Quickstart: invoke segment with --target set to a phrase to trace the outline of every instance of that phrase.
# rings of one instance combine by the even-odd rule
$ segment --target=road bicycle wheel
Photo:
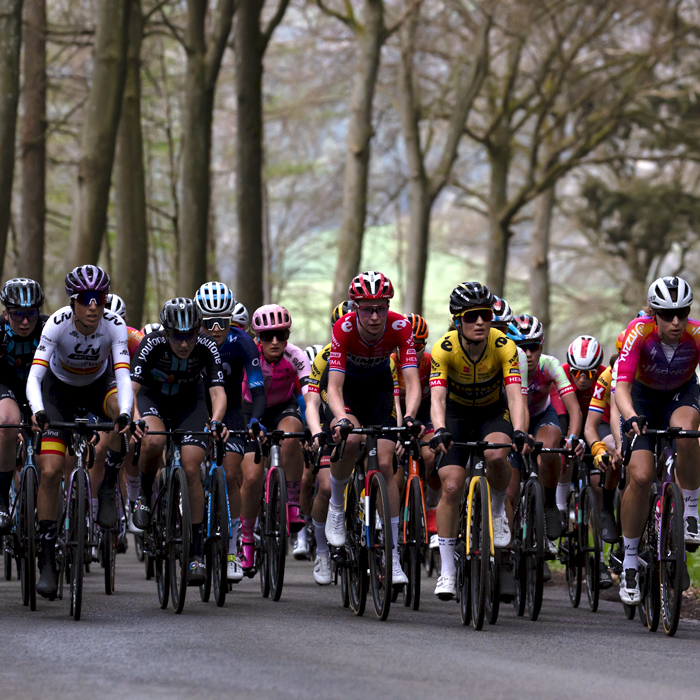
[[[212,560],[211,577],[213,585],[215,602],[218,607],[224,606],[228,589],[228,580],[227,576],[229,537],[229,522],[225,475],[222,468],[217,468],[214,472],[212,488],[212,507],[214,511],[212,518],[212,527],[216,530],[212,533],[211,562]]]
[[[546,542],[543,489],[539,481],[532,480],[526,488],[527,492],[525,515],[526,519],[524,540],[523,545],[524,549],[526,590],[526,600],[528,615],[531,621],[537,621],[542,605],[544,580],[544,562]]]
[[[515,509],[513,527],[512,546],[511,544],[513,567],[513,574],[515,582],[516,594],[512,602],[516,615],[522,617],[525,611],[527,602],[527,585],[525,555],[525,538],[527,531],[525,524],[526,496],[527,485],[523,490]]]
[[[562,535],[560,546],[566,574],[567,589],[571,604],[575,608],[579,607],[582,587],[582,573],[578,548],[578,502],[576,493],[571,491],[567,500],[567,511],[569,515],[567,531]]]
[[[640,621],[652,632],[657,631],[660,618],[660,593],[658,549],[657,512],[660,516],[661,504],[656,502],[659,500],[657,484],[652,484],[650,495],[650,503],[649,514],[639,544],[639,580],[642,599],[639,608]]]
[[[659,577],[660,583],[661,617],[665,633],[669,636],[675,635],[679,623],[682,595],[682,581],[685,565],[684,522],[683,516],[684,510],[684,503],[682,494],[677,484],[673,483],[667,483],[663,496],[663,510],[661,515],[660,540],[660,560]]]
[[[471,507],[469,511],[470,533],[469,537],[471,562],[470,573],[471,582],[472,626],[477,630],[481,630],[485,620],[487,592],[489,580],[490,535],[489,528],[488,499],[485,479],[481,477],[474,477],[479,480],[472,492]]]
[[[83,471],[79,470],[75,475],[69,501],[67,505],[65,541],[66,541],[66,557],[70,564],[70,615],[77,621],[81,618],[83,583],[86,545],[87,519],[86,496],[86,479]]]
[[[140,563],[144,562],[145,553],[144,552],[144,540],[142,534],[135,533],[134,535],[135,551],[137,559]]]
[[[213,555],[212,551],[214,544],[211,540],[206,540],[204,546],[204,557],[206,573],[205,582],[199,586],[200,596],[202,602],[208,602],[211,596],[212,584],[212,579]],[[205,529],[207,521],[205,512],[205,518],[203,522],[203,526]]]
[[[344,565],[339,572],[338,569],[338,565],[332,559],[332,570],[340,580],[340,585],[342,604],[344,608],[348,608],[350,605],[350,597],[349,568]]]
[[[415,477],[412,481],[412,490],[410,495],[409,506],[411,516],[412,528],[411,533],[413,544],[411,548],[411,559],[409,568],[410,574],[409,580],[411,588],[411,606],[413,610],[419,610],[421,593],[421,555],[425,541],[425,532],[426,524],[419,479]]]
[[[24,475],[24,480],[19,507],[18,528],[18,534],[20,553],[19,565],[20,569],[20,576],[23,604],[29,607],[31,611],[36,611],[36,587],[37,553],[36,549],[37,535],[36,506],[37,484],[35,471],[31,468],[26,468]]]
[[[171,603],[175,613],[180,614],[184,607],[187,588],[187,575],[190,556],[191,520],[186,479],[183,468],[174,468],[171,475],[169,497],[167,542],[168,546],[168,561],[170,572]]]
[[[600,574],[602,541],[600,535],[600,516],[598,502],[592,486],[588,486],[581,492],[578,518],[579,522],[579,549],[585,571],[587,594],[589,607],[592,612],[596,612],[599,604],[600,584]]]
[[[361,515],[364,511],[364,505],[360,500],[362,496],[359,489],[357,478],[348,485],[347,490],[345,518],[346,526],[346,538],[345,551],[348,582],[349,604],[355,615],[362,616],[365,610],[368,586],[368,570],[367,550],[364,545],[364,524]]]
[[[10,581],[12,578],[12,555],[10,550],[7,545],[7,538],[3,537],[2,539],[4,567],[4,577],[6,581]]]
[[[469,478],[464,486],[460,509],[458,529],[458,537],[455,550],[456,586],[462,624],[466,626],[471,622],[472,605],[471,596],[471,563],[466,553],[468,511],[468,498]]]
[[[388,494],[385,481],[381,473],[374,473],[369,483],[369,531],[367,547],[368,551],[371,590],[376,615],[382,621],[387,619],[390,610],[392,585],[392,545]]]
[[[261,594],[265,598],[269,597],[270,592],[269,557],[269,548],[270,550],[269,538],[267,534],[269,527],[268,523],[269,517],[269,511],[266,499],[266,488],[263,482],[263,491],[259,509],[258,524],[260,539],[260,550],[259,565],[258,569],[260,577]]]
[[[117,533],[110,529],[102,531],[101,544],[101,550],[102,563],[104,567],[104,573],[105,593],[110,596],[114,591],[115,584],[116,546]]]
[[[270,484],[268,510],[268,532],[270,593],[273,601],[279,601],[282,593],[285,569],[287,542],[287,498],[286,481],[284,473],[281,468],[275,468],[270,478]]]
[[[500,603],[500,580],[501,548],[494,548],[494,555],[491,554],[491,528],[485,527],[481,533],[488,535],[488,543],[485,542],[483,549],[484,554],[487,558],[487,581],[485,605],[485,615],[486,619],[490,625],[494,625],[498,618]],[[481,480],[480,488],[484,489],[483,495],[485,505],[490,503],[490,493],[487,480],[484,476]],[[484,512],[486,516],[486,525],[488,526],[491,520],[490,509],[485,507]]]
[[[615,520],[617,531],[620,534],[617,542],[612,545],[611,550],[611,562],[613,562],[613,557],[619,561],[623,560],[624,554],[622,545],[621,526],[621,493],[619,488],[615,488],[614,505]],[[635,616],[637,606],[631,606],[623,603],[623,609],[626,619],[633,620]],[[616,563],[614,571],[617,575],[622,575],[622,570],[617,570],[618,565]],[[640,610],[640,618],[644,618],[643,617]],[[652,486],[655,490],[655,485]]]
[[[150,531],[152,535],[154,556],[147,555],[146,561],[153,561],[153,574],[155,578],[159,603],[162,610],[168,607],[170,591],[170,568],[168,558],[168,546],[167,542],[168,524],[168,494],[165,490],[165,485],[161,484],[162,491],[156,499]]]

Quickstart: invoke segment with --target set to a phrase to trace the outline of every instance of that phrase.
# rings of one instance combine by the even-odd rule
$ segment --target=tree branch
[[[270,21],[262,35],[263,51],[265,50],[276,28],[278,27],[282,20],[289,4],[289,0],[279,0],[276,13]]]

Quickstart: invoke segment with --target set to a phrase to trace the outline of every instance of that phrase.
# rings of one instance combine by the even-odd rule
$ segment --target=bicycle
[[[96,532],[98,557],[100,564],[104,570],[105,594],[110,595],[115,591],[116,558],[119,540],[126,536],[126,515],[121,492],[118,481],[115,485],[115,497],[117,505],[117,522],[116,526],[108,528],[99,527]]]

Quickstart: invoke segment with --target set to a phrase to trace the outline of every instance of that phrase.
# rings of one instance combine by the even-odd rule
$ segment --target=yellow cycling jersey
[[[433,345],[431,356],[430,385],[448,387],[448,400],[464,406],[476,407],[493,405],[502,400],[504,384],[521,384],[518,353],[515,343],[498,330],[491,328],[485,348],[478,361],[472,361],[461,347],[457,330],[448,332]]]

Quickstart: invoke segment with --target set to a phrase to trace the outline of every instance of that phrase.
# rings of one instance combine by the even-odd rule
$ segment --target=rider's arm
[[[323,431],[322,430],[320,415],[321,401],[320,394],[310,390],[305,396],[306,407],[305,416],[308,428],[313,436]]]
[[[431,385],[431,421],[435,430],[445,427],[446,399],[447,399],[447,386]]]
[[[345,403],[343,397],[343,388],[345,377],[345,373],[340,371],[335,371],[331,368],[329,373],[328,390],[328,403],[334,417],[338,420],[348,417],[345,409]]]
[[[249,389],[251,397],[251,417],[259,420],[263,416],[266,409],[266,400],[263,375],[260,362],[259,350],[250,336],[246,334],[241,334],[239,341],[243,348],[245,356],[245,369],[247,385]]]
[[[563,402],[569,416],[569,433],[580,437],[582,425],[582,415],[578,401],[574,392],[570,392],[561,396]]]
[[[140,419],[140,414],[138,410],[137,396],[141,388],[141,384],[133,380],[131,383],[133,395],[133,420],[136,421]]]
[[[225,389],[221,386],[211,386],[209,389],[209,393],[211,398],[212,408],[212,413],[211,417],[212,421],[222,421],[226,412],[227,402]]]
[[[598,428],[602,419],[602,413],[590,410],[590,407],[589,410],[584,429],[584,437],[589,447],[600,440],[598,436]]]
[[[405,406],[406,404],[406,415],[415,417],[419,410],[422,396],[420,382],[419,371],[417,367],[404,367],[402,371],[406,393]]]
[[[108,325],[111,331],[111,351],[117,390],[117,396],[120,414],[131,415],[133,403],[133,393],[130,375],[130,356],[128,348],[128,336],[126,324],[117,315],[110,315]]]
[[[527,418],[524,409],[524,403],[522,400],[520,385],[515,383],[505,385],[505,391],[512,424],[514,431],[518,431],[527,432],[529,420]]]
[[[627,420],[636,414],[631,395],[631,390],[632,384],[625,381],[620,381],[619,376],[618,378],[614,395],[616,407],[623,420]]]
[[[49,362],[57,345],[57,339],[53,337],[47,332],[48,321],[42,333],[38,347],[35,353],[27,381],[26,388],[26,393],[33,415],[44,409],[41,386],[43,378],[49,366]],[[50,320],[54,320],[52,315]]]

